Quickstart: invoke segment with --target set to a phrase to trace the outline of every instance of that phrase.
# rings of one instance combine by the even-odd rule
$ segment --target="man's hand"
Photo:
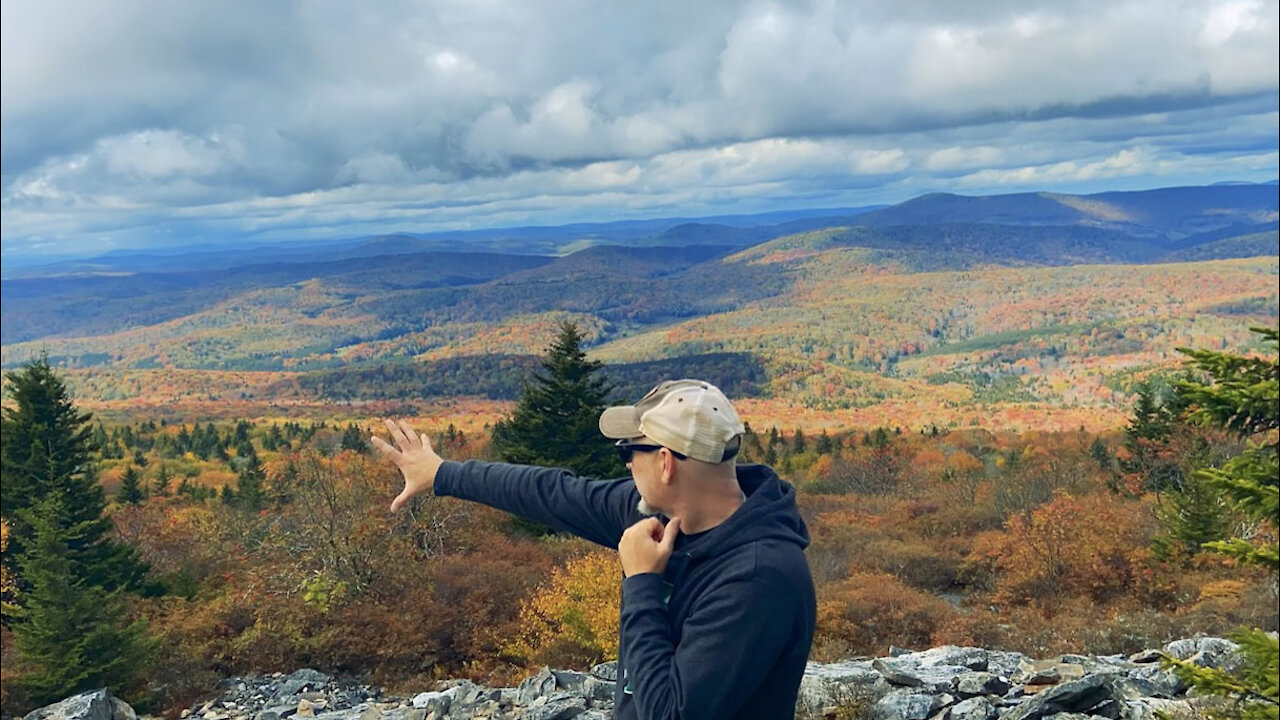
[[[629,577],[636,574],[663,572],[672,553],[679,530],[679,518],[671,518],[664,527],[657,518],[650,517],[642,520],[629,527],[623,534],[619,544],[619,554],[625,576]]]
[[[371,437],[371,443],[398,466],[405,479],[404,489],[394,500],[391,506],[393,512],[398,510],[413,497],[420,493],[430,491],[433,487],[437,472],[443,461],[441,457],[435,453],[426,434],[417,434],[406,421],[393,422],[387,418],[385,423],[396,448],[377,436]]]

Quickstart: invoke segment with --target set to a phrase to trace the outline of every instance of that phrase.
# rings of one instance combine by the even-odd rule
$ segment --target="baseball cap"
[[[744,432],[745,428],[732,404],[718,388],[706,382],[692,379],[663,381],[634,405],[612,407],[605,410],[600,417],[599,428],[605,436],[614,439],[648,438],[670,449],[692,458],[711,463],[726,461],[726,448],[736,448],[735,438]]]

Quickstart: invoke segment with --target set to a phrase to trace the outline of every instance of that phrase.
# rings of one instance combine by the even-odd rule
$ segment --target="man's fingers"
[[[396,512],[408,502],[411,497],[407,489],[399,494],[393,501],[391,507],[391,511]]]
[[[401,454],[397,449],[393,447],[380,437],[374,435],[370,437],[370,441],[375,449],[388,456],[394,461],[398,461]]]
[[[400,428],[411,448],[415,449],[422,446],[418,434],[406,420],[399,420],[398,424]]]
[[[392,440],[401,451],[408,451],[408,443],[401,428],[395,422],[390,419],[383,419]]]
[[[678,535],[680,522],[679,518],[672,517],[668,522],[663,530],[663,534],[660,544],[661,549],[668,555],[674,550],[674,545]]]

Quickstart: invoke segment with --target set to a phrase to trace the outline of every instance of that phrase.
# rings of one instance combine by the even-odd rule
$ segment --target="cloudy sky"
[[[10,256],[250,238],[283,240],[507,225],[711,214],[896,202],[931,190],[978,194],[1039,189],[1080,192],[1275,178],[1280,172],[1280,21],[1277,0],[898,0],[894,2],[772,2],[445,0],[429,2],[70,0],[52,3],[2,1],[2,248]]]

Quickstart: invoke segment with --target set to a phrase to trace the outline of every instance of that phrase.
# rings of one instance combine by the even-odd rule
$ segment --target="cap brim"
[[[621,406],[608,408],[600,415],[599,428],[604,436],[613,439],[627,439],[641,436],[643,434],[640,429],[640,415],[635,406]]]

